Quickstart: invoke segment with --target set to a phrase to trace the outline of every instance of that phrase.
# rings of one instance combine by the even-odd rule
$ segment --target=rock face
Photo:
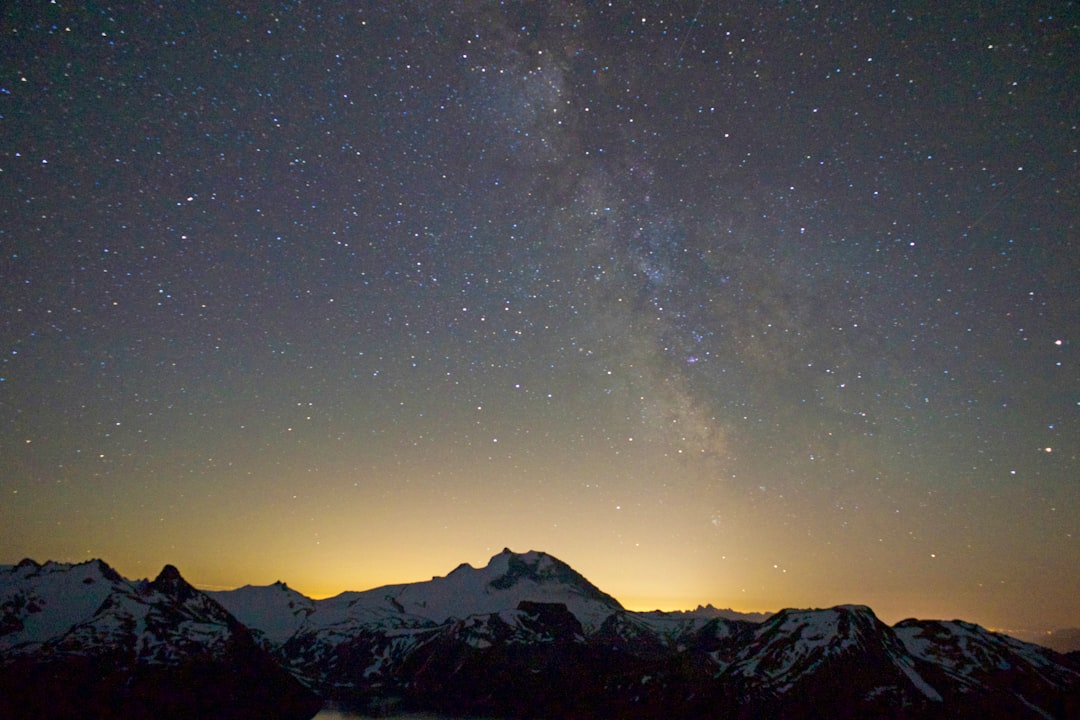
[[[188,584],[174,567],[167,566],[153,582],[125,580],[101,560],[75,565],[24,561],[17,566],[0,568],[0,718],[282,718],[309,718],[317,712],[322,701],[287,672],[255,641],[250,632],[216,602]]]
[[[154,581],[127,581],[99,560],[78,565],[22,563],[0,569],[0,718],[307,718],[317,711],[322,701],[371,714],[421,710],[460,717],[677,719],[826,718],[1080,718],[1080,668],[1072,658],[961,622],[907,620],[889,628],[864,606],[782,611],[764,618],[708,608],[683,613],[629,612],[560,560],[539,552],[516,554],[506,550],[480,569],[462,565],[446,576],[313,601],[281,583],[217,593],[199,592],[168,565]]]

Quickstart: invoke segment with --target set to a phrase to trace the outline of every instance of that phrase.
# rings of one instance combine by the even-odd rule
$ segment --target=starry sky
[[[480,565],[504,547],[549,551],[634,610],[709,604],[749,611],[863,602],[885,619],[955,617],[1014,631],[1080,625],[1080,10],[1076,2],[553,2],[95,3],[35,0],[3,6],[0,72],[0,562],[104,559],[130,578],[152,576],[168,562],[202,588],[285,582],[314,597],[446,574],[462,561]]]

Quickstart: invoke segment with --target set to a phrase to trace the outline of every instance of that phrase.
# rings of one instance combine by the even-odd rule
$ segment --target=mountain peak
[[[470,572],[475,570],[471,564],[467,562],[464,562],[459,565],[452,571],[449,573],[448,577],[457,574]]]
[[[78,564],[73,567],[83,567],[94,568],[100,573],[102,577],[111,582],[120,583],[125,582],[124,578],[114,569],[102,559],[93,559]],[[72,567],[70,566],[65,566],[61,564],[60,567]],[[45,565],[54,564],[50,562]]]
[[[174,565],[166,564],[155,579],[150,583],[150,587],[156,590],[179,600],[185,601],[197,595],[198,591],[183,578],[179,571]]]
[[[597,601],[616,609],[622,609],[621,604],[611,596],[603,592],[566,563],[544,552],[531,550],[525,553],[515,553],[505,548],[502,553],[493,557],[486,568],[487,572],[497,575],[487,583],[490,588],[496,590],[508,590],[524,582],[545,586],[564,586],[573,593],[587,599]]]
[[[183,580],[178,568],[171,564],[166,564],[162,569],[154,582],[174,582],[178,580]]]
[[[543,552],[516,553],[505,548],[480,569],[463,562],[445,576],[437,576],[428,581],[387,586],[357,593],[345,593],[329,602],[339,608],[334,611],[349,617],[393,617],[392,622],[415,623],[418,619],[441,624],[451,618],[460,619],[474,615],[512,611],[523,601],[564,604],[586,627],[595,628],[613,612],[623,609],[617,600],[604,593],[565,563]],[[331,617],[329,613],[321,611],[321,617]]]

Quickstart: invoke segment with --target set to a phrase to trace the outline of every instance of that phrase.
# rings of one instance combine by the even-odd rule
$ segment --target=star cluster
[[[205,587],[285,580],[314,596],[422,578],[510,546],[551,551],[631,607],[689,607],[705,601],[746,610],[862,601],[893,622],[907,616],[960,617],[1000,628],[1048,628],[1080,623],[1080,448],[1078,188],[1077,13],[1073,3],[890,6],[681,2],[212,4],[196,12],[185,5],[83,5],[53,0],[4,8],[0,118],[0,294],[0,543],[7,561],[102,557],[133,576],[172,562]]]

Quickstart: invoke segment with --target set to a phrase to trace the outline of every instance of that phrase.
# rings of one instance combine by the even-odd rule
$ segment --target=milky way
[[[1077,10],[1074,3],[889,7],[704,2],[295,4],[205,8],[25,3],[4,10],[0,161],[3,318],[0,324],[0,561],[103,558],[129,576],[152,575],[168,561],[204,587],[285,581],[314,596],[424,578],[509,547],[552,552],[630,607],[691,607],[700,602],[751,610],[860,601],[885,617],[958,617],[1012,630],[1080,624],[1078,270]]]

